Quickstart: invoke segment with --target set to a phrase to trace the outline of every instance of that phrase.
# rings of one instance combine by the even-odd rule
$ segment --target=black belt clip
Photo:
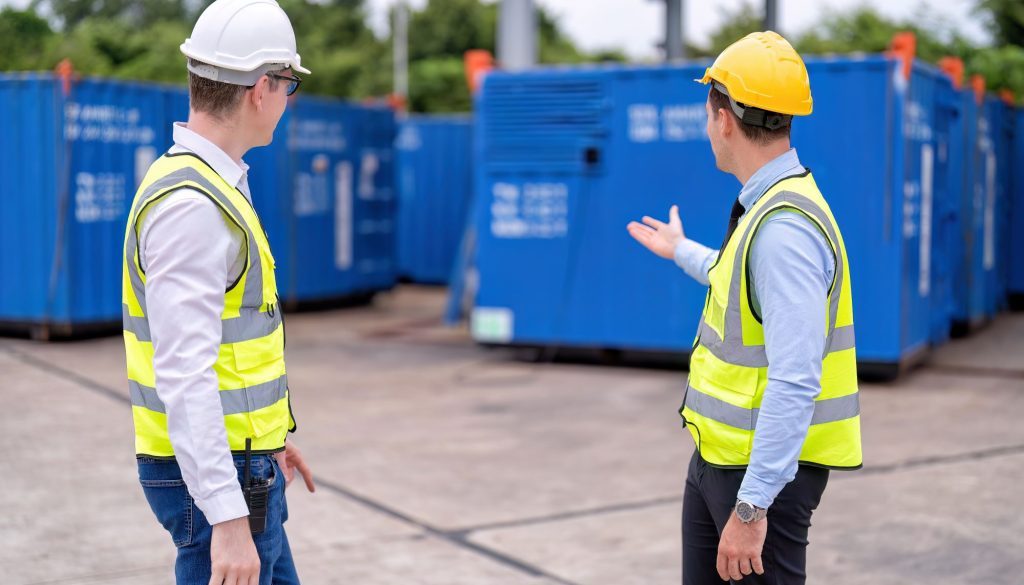
[[[243,478],[243,493],[249,512],[249,521],[251,534],[259,534],[265,531],[266,525],[270,486],[268,480],[251,476],[251,439],[247,437],[245,445],[245,454]]]

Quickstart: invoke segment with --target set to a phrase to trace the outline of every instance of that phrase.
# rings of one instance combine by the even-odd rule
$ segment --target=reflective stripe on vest
[[[701,318],[699,336],[702,345],[722,360],[730,363],[752,367],[765,367],[769,364],[764,345],[745,345],[742,338],[740,279],[744,276],[741,272],[745,265],[738,256],[734,261],[725,320],[725,339],[721,338],[716,331]],[[745,255],[750,241],[763,219],[783,204],[789,204],[805,214],[813,216],[827,232],[830,242],[838,242],[838,234],[828,218],[818,205],[805,196],[790,192],[781,192],[771,197],[764,203],[760,213],[751,220],[751,228],[744,232],[737,248],[737,255]],[[836,266],[833,287],[830,296],[829,331],[825,346],[825,355],[835,351],[842,351],[854,347],[855,338],[852,324],[837,329],[836,321],[842,284],[846,276],[844,268],[844,251],[833,244],[833,251],[836,256]]]
[[[835,255],[835,269],[833,282],[825,299],[827,319],[822,360],[821,392],[815,402],[811,426],[800,456],[801,462],[837,468],[859,467],[861,463],[859,408],[855,360],[855,341],[847,257],[839,230],[810,174],[782,180],[767,191],[744,215],[709,273],[710,287],[695,342],[690,374],[681,412],[703,456],[710,464],[730,467],[748,465],[761,403],[767,383],[768,360],[763,341],[763,327],[750,305],[747,259],[755,234],[766,218],[779,210],[790,210],[803,215],[821,230]]]
[[[225,299],[221,322],[221,346],[214,366],[229,446],[233,451],[244,450],[246,439],[252,439],[253,451],[274,451],[284,447],[285,434],[295,425],[290,413],[288,387],[283,352],[283,323],[280,311],[276,306],[277,292],[273,274],[273,258],[255,210],[244,196],[221,178],[202,160],[192,155],[166,155],[155,162],[140,186],[133,202],[125,236],[122,301],[122,315],[128,365],[129,388],[135,423],[137,453],[157,457],[174,456],[167,431],[166,410],[155,389],[156,374],[153,365],[153,339],[146,308],[145,273],[139,259],[138,237],[143,217],[150,205],[179,189],[192,189],[206,196],[219,208],[226,220],[237,226],[244,235],[246,263],[237,281],[224,291]]]
[[[699,390],[692,384],[687,386],[685,401],[686,407],[705,417],[742,430],[753,431],[756,425],[760,408],[745,408],[731,404]],[[860,412],[858,393],[848,395],[815,402],[811,425],[821,424],[845,420],[858,416]]]

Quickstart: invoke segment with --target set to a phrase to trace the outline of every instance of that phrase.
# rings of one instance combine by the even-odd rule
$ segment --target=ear
[[[269,81],[265,75],[259,79],[249,93],[249,98],[252,104],[258,112],[261,112],[263,108],[263,101],[269,89],[268,85]]]
[[[737,129],[736,122],[736,118],[730,110],[721,107],[718,111],[717,121],[719,125],[719,130],[724,137],[729,137]]]

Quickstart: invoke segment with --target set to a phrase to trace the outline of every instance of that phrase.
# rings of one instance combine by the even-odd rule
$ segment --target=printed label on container
[[[479,342],[500,343],[508,343],[513,339],[514,315],[513,311],[507,308],[485,307],[475,307],[471,315],[471,332],[473,339]]]
[[[289,148],[293,150],[320,151],[335,153],[342,153],[348,148],[342,122],[311,119],[293,119],[289,125],[290,130],[288,141]]]
[[[76,102],[70,102],[65,105],[65,137],[71,141],[150,145],[154,141],[156,134],[153,128],[140,124],[141,114],[140,109],[100,104],[80,104]]]
[[[297,217],[305,217],[325,214],[329,209],[329,186],[327,176],[320,173],[297,172],[294,179],[294,192],[293,211]]]
[[[494,238],[523,239],[530,238],[545,239],[565,237],[568,231],[568,199],[569,189],[567,184],[551,182],[533,182],[520,185],[500,182],[492,186],[491,223],[491,231]]]
[[[422,145],[422,140],[419,129],[411,125],[404,125],[395,141],[395,147],[400,150],[407,151],[416,151],[420,149]]]
[[[667,104],[660,106],[653,104],[632,104],[627,108],[628,124],[628,134],[630,141],[637,143],[648,143],[660,141],[669,142],[682,142],[707,140],[706,126],[707,116],[704,102],[688,104]]]
[[[75,220],[80,223],[90,223],[104,221],[120,220],[125,209],[126,189],[126,178],[123,174],[113,173],[90,173],[80,172],[75,175]]]

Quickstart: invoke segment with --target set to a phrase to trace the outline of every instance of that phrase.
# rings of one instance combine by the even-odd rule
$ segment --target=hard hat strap
[[[253,86],[264,74],[288,68],[290,64],[284,63],[267,63],[252,71],[237,71],[197,61],[193,65],[193,60],[189,59],[187,66],[189,71],[198,76],[215,81],[248,87]]]
[[[735,114],[743,123],[754,126],[766,128],[770,130],[774,130],[790,124],[793,116],[773,112],[750,106],[746,106],[734,100],[724,85],[714,80],[713,87],[717,90],[724,94],[728,99],[732,110]]]

